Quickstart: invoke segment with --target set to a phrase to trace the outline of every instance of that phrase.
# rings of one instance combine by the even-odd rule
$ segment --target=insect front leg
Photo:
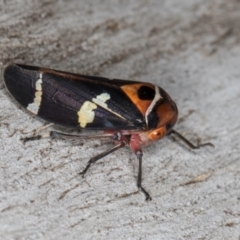
[[[169,135],[172,134],[176,135],[180,140],[181,140],[188,146],[192,149],[198,149],[202,147],[209,146],[214,147],[214,145],[210,142],[205,143],[201,144],[195,145],[192,143],[178,132],[172,129],[169,133]]]

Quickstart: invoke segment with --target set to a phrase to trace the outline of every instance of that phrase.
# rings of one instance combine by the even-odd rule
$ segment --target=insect
[[[139,162],[137,185],[140,191],[144,193],[147,200],[151,200],[149,193],[142,187],[142,147],[162,138],[166,135],[174,134],[188,145],[190,148],[195,149],[207,145],[212,146],[211,142],[195,146],[179,133],[173,129],[178,117],[178,110],[175,103],[163,89],[150,83],[135,81],[114,79],[110,80],[102,77],[88,76],[70,73],[39,67],[17,64],[13,64],[6,68],[4,74],[4,80],[6,88],[15,99],[30,112],[46,120],[63,126],[93,131],[95,135],[72,135],[50,130],[48,137],[55,138],[78,138],[82,139],[99,138],[110,138],[115,144],[113,147],[98,155],[90,159],[85,168],[80,174],[85,175],[91,165],[100,159],[117,150],[127,145],[135,154]],[[24,139],[25,141],[41,139],[47,137],[40,134]]]

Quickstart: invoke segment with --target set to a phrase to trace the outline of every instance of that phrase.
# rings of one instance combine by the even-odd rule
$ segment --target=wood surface
[[[240,63],[240,0],[181,0],[156,1],[151,0],[69,1],[46,0],[40,1],[14,0],[0,2],[0,211],[0,239],[177,239],[239,239],[240,235]],[[115,78],[148,81],[158,85],[165,89],[176,102],[179,109],[179,120],[174,128],[194,143],[201,142],[212,142],[216,148],[208,147],[193,151],[173,137],[168,137],[144,149],[143,168],[143,185],[154,199],[150,202],[146,202],[143,195],[137,191],[136,182],[138,164],[134,155],[127,147],[112,154],[93,166],[83,179],[78,174],[85,166],[89,158],[101,152],[111,145],[99,140],[79,142],[47,139],[23,144],[19,138],[31,135],[34,130],[48,124],[44,121],[31,115],[16,103],[8,93],[3,83],[3,71],[6,66],[14,62],[42,66],[65,71]]]

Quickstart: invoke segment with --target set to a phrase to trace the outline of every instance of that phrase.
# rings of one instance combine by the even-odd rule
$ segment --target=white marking
[[[148,116],[151,112],[157,101],[163,97],[161,96],[159,91],[159,87],[155,85],[155,95],[153,100],[152,101],[145,114],[145,120],[148,127]]]
[[[117,116],[123,119],[126,119],[123,116],[111,110],[106,103],[106,101],[110,99],[111,97],[109,93],[103,93],[97,96],[97,97],[92,99],[92,102],[96,103],[99,106],[103,108]]]
[[[94,119],[95,115],[96,114],[92,111],[97,108],[97,105],[89,101],[86,101],[81,107],[77,114],[78,114],[78,121],[81,127],[84,128],[85,128],[88,123],[92,123]]]
[[[36,82],[35,87],[36,91],[35,93],[35,97],[33,103],[29,104],[27,107],[28,110],[35,114],[38,114],[39,109],[41,104],[42,98],[42,79],[43,75],[44,74],[40,73],[39,78]]]
[[[111,98],[109,94],[107,93],[103,93],[97,96],[97,97],[92,99],[93,102],[102,107],[105,109],[108,109],[108,107],[106,103],[106,101],[110,99]]]

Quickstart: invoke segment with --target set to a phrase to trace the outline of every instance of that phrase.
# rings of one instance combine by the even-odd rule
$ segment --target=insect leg
[[[176,131],[172,129],[169,133],[169,134],[173,134],[175,135],[186,144],[192,149],[198,149],[205,146],[209,146],[214,147],[214,145],[210,142],[205,143],[201,144],[195,145],[189,141],[189,140],[184,137],[179,133]]]
[[[114,134],[112,133],[101,133],[89,135],[81,135],[67,134],[60,132],[55,131],[51,131],[50,133],[50,137],[52,138],[56,138],[73,139],[90,139],[105,138],[109,138],[114,137]]]
[[[85,174],[91,165],[92,164],[104,157],[117,150],[125,146],[125,143],[124,142],[120,142],[120,143],[109,149],[101,153],[94,157],[89,160],[86,167],[85,168],[80,174],[84,177]]]
[[[50,134],[50,132],[47,133],[34,135],[30,137],[21,138],[21,142],[22,141],[25,143],[29,141],[39,140],[44,138],[48,138],[51,137]]]
[[[30,141],[39,140],[44,138],[63,139],[90,139],[105,138],[109,138],[114,137],[114,134],[112,133],[104,133],[92,135],[82,135],[66,134],[61,132],[55,131],[50,131],[47,133],[35,135],[30,137],[22,138],[21,139],[24,143],[28,141]]]
[[[140,191],[141,191],[145,194],[146,198],[146,201],[151,200],[152,200],[152,199],[148,192],[143,188],[141,182],[142,184],[142,158],[143,154],[141,150],[139,150],[135,153],[139,161],[139,169],[138,174],[137,185]]]

